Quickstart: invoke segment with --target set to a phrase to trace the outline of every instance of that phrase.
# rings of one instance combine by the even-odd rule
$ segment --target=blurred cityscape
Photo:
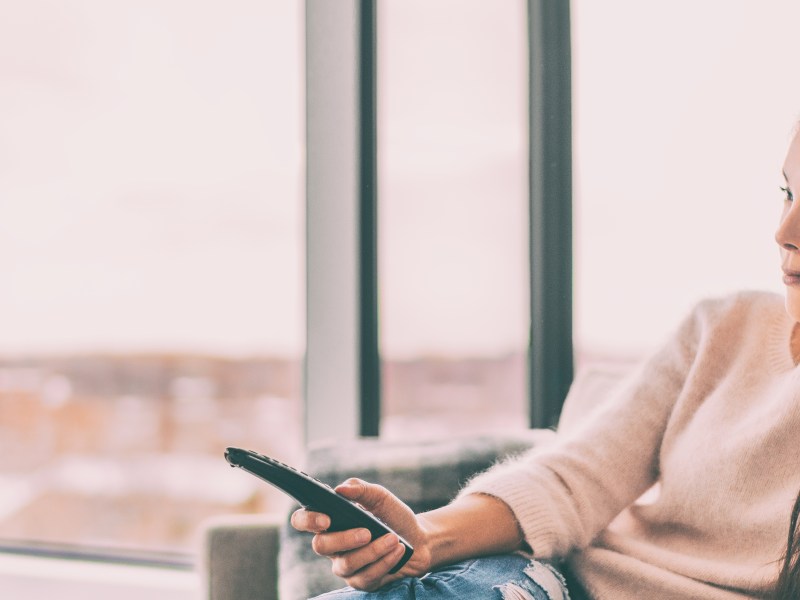
[[[198,525],[205,518],[220,514],[282,511],[289,504],[281,494],[256,479],[225,467],[223,448],[232,445],[255,449],[288,462],[302,464],[302,366],[299,360],[258,358],[234,359],[189,355],[103,356],[99,355],[8,360],[0,362],[0,529],[0,543],[14,546],[50,544],[107,549],[191,553]],[[493,359],[422,359],[384,363],[384,415],[381,434],[387,437],[418,437],[524,427],[525,360],[522,354]]]
[[[253,479],[227,469],[222,454],[228,445],[257,448],[286,458],[297,457],[300,449],[300,366],[297,361],[258,359],[233,360],[202,356],[151,356],[86,356],[5,361],[0,366],[0,489],[0,537],[4,542],[19,541],[175,550],[186,550],[201,519],[218,513],[267,510],[270,506],[270,490]]]

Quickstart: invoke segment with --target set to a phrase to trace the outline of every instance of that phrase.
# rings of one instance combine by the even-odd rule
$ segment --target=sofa
[[[529,429],[510,433],[407,442],[385,441],[376,438],[360,439],[334,445],[323,445],[309,449],[305,470],[326,483],[333,485],[353,476],[386,486],[417,512],[433,509],[448,502],[471,476],[502,460],[552,440],[557,433],[548,429]],[[200,554],[198,566],[201,578],[201,597],[205,600],[302,600],[343,585],[343,581],[331,574],[328,560],[314,554],[310,546],[310,535],[295,531],[288,523],[289,515],[234,515],[215,518],[202,524],[200,531]],[[580,420],[589,418],[598,398],[620,380],[627,365],[594,366],[583,370],[573,383],[561,414],[558,429],[568,428]]]

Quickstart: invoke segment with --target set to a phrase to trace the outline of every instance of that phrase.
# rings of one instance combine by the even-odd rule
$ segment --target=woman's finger
[[[326,530],[330,527],[330,517],[322,513],[315,512],[304,509],[299,509],[291,515],[290,522],[293,527],[299,531],[305,532],[316,533],[322,532]]]
[[[348,585],[360,590],[373,591],[391,581],[401,578],[401,574],[389,575],[389,571],[394,567],[401,558],[405,549],[399,542],[392,546],[389,551],[385,554],[377,561],[372,563],[345,579]]]
[[[336,532],[330,532],[318,533],[312,540],[312,548],[314,552],[320,555],[329,557],[346,552],[350,552],[361,548],[370,543],[371,537],[369,530],[361,528]]]
[[[341,553],[332,557],[332,570],[335,575],[345,579],[351,576],[372,564],[379,561],[388,553],[394,551],[395,547],[400,543],[397,535],[389,533],[362,547],[345,553]]]

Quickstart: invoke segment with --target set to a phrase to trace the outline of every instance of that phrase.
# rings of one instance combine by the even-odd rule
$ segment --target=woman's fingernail
[[[366,529],[361,529],[356,532],[356,542],[362,544],[369,542],[371,538],[371,533]]]

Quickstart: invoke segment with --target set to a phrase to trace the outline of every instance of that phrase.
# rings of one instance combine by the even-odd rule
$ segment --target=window
[[[132,550],[178,556],[186,554],[200,519],[213,514],[272,509],[284,500],[253,479],[227,469],[222,456],[226,444],[253,447],[290,459],[301,451],[301,359],[303,351],[302,4],[295,2],[196,3],[180,0],[159,3],[78,1],[65,4],[42,0],[0,7],[0,210],[0,412],[0,539],[5,546],[92,547],[107,553]]]
[[[435,2],[386,0],[377,4],[378,87],[379,263],[384,412],[381,433],[386,437],[525,428],[527,422],[526,355],[528,340],[528,150],[527,7],[524,1],[493,3],[477,0],[452,0]]]
[[[800,114],[800,81],[796,78],[796,34],[791,27],[800,17],[800,6],[788,0],[772,3],[682,1],[656,4],[622,0],[599,3],[582,0],[573,3],[575,130],[576,343],[579,358],[637,356],[663,339],[699,298],[745,288],[781,291],[779,264],[773,234],[781,210],[780,172],[792,125]],[[622,15],[626,18],[609,21],[608,15]]]

